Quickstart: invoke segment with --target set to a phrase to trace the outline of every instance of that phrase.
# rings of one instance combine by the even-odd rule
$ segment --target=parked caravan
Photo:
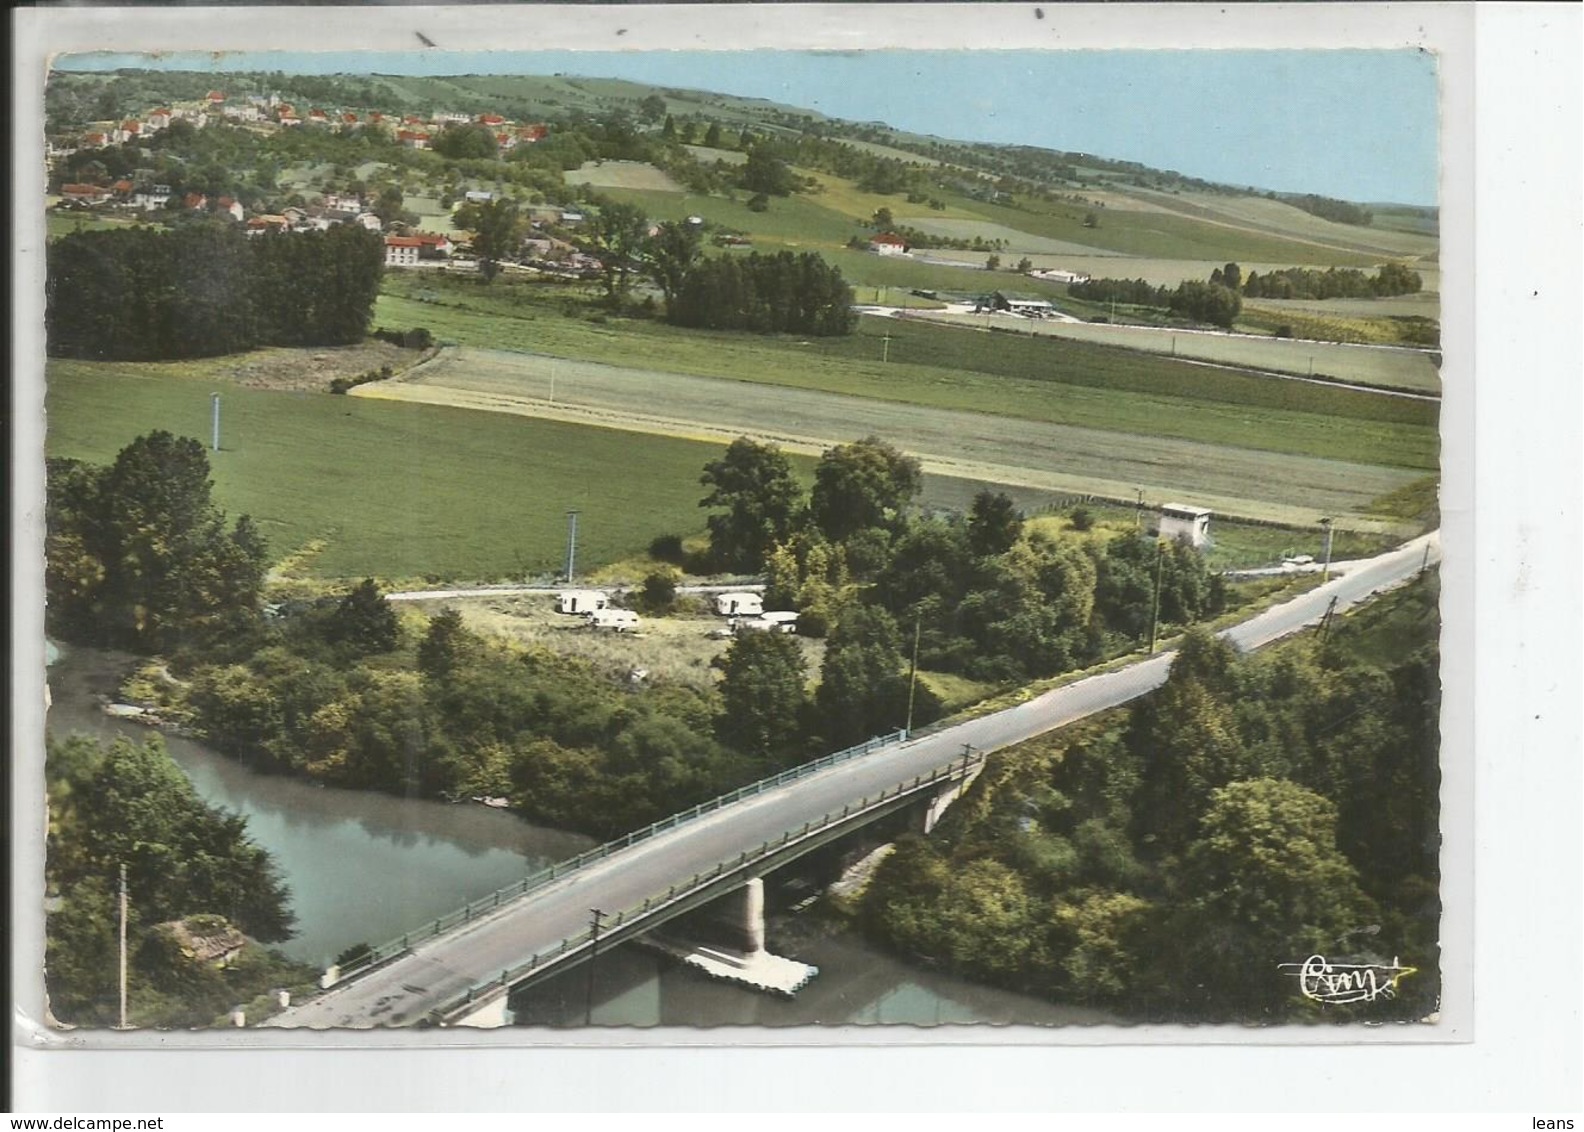
[[[796,633],[799,614],[793,611],[770,611],[762,614],[761,619],[773,625],[777,631],[784,633]]]
[[[608,629],[618,632],[629,632],[638,630],[640,620],[638,614],[629,610],[603,608],[589,612],[588,619],[592,628],[599,629]]]
[[[760,594],[748,592],[731,592],[717,595],[715,599],[715,611],[720,616],[734,616],[757,617],[763,612],[763,600]]]
[[[609,601],[607,592],[595,590],[568,590],[557,594],[557,612],[562,614],[585,615],[607,608]]]

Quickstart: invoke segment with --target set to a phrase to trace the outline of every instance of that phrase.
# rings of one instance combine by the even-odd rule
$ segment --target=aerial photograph
[[[998,1027],[1081,1034],[1112,1027],[1395,1028],[1398,1041],[1433,1040],[1442,1006],[1440,130],[1436,55],[1421,50],[480,52],[61,54],[44,80],[47,723],[42,972],[47,1025],[64,1031],[502,1029],[530,1041],[582,1032],[881,1026],[947,1037]]]

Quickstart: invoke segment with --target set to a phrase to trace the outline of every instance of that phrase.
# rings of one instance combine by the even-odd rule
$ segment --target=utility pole
[[[212,449],[215,453],[220,451],[220,395],[217,391],[211,394],[212,410]]]
[[[1140,532],[1142,525],[1142,515],[1144,496],[1142,488],[1137,488],[1137,494],[1138,500],[1136,510],[1136,515],[1135,530]]]
[[[906,735],[911,736],[915,696],[921,626],[921,614],[915,613],[915,632],[910,669],[909,695],[905,731]]]
[[[891,337],[888,329],[883,336],[883,364],[888,362],[889,348]]]
[[[1325,539],[1322,576],[1322,583],[1328,579],[1332,553],[1333,537],[1333,521],[1329,516],[1319,520],[1325,531]]]
[[[568,519],[568,543],[566,573],[566,580],[569,585],[574,579],[578,519],[579,511],[572,508],[566,512]]]
[[[127,941],[128,893],[125,863],[120,865],[119,912],[119,1029],[128,1029],[127,1012]]]
[[[1424,555],[1419,573],[1422,574],[1428,569],[1428,561],[1431,549],[1428,543],[1425,547]]]
[[[1157,538],[1157,565],[1155,583],[1149,647],[1149,655],[1154,655],[1156,648],[1158,621],[1162,576],[1164,540]]]
[[[599,935],[602,920],[606,914],[597,908],[591,910],[591,951],[588,969],[585,1025],[591,1025],[595,980],[595,964],[597,960]]]

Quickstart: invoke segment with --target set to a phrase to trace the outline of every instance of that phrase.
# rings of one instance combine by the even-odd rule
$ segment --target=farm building
[[[585,615],[608,608],[609,603],[608,595],[603,591],[593,590],[569,590],[557,594],[557,613]]]
[[[1169,539],[1186,539],[1194,548],[1202,547],[1209,542],[1208,526],[1212,512],[1207,509],[1180,503],[1165,503],[1161,508],[1158,531],[1159,537]]]
[[[900,237],[890,233],[883,233],[872,238],[869,242],[869,250],[881,255],[902,255],[907,253],[908,247],[907,242]]]
[[[759,616],[763,611],[763,600],[760,594],[747,592],[732,592],[717,595],[715,599],[716,614],[723,616]]]
[[[385,241],[385,262],[387,266],[410,266],[418,264],[422,242],[412,237],[386,236]]]

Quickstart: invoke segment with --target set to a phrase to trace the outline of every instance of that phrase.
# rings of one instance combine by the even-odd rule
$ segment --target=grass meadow
[[[644,369],[814,390],[936,408],[998,414],[1028,420],[1371,464],[1430,470],[1438,466],[1435,404],[1221,370],[1146,353],[1051,338],[996,334],[990,347],[982,334],[920,321],[865,317],[854,336],[810,339],[685,330],[647,319],[598,321],[570,316],[553,303],[534,301],[536,284],[492,288],[473,285],[436,293],[448,306],[382,296],[377,317],[382,326],[428,326],[439,338],[465,345],[546,354]]]
[[[158,428],[209,442],[211,390],[222,392],[222,449],[210,455],[216,500],[230,515],[252,514],[277,560],[318,539],[325,547],[306,568],[317,576],[499,580],[552,573],[564,566],[566,510],[579,508],[579,563],[589,568],[642,553],[658,533],[687,535],[703,530],[699,471],[721,451],[717,445],[511,416],[314,393],[253,390],[230,385],[198,363],[174,366],[52,361],[49,365],[47,454],[107,463],[136,436]]]

